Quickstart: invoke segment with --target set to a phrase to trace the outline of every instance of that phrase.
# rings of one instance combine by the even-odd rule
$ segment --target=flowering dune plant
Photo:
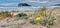
[[[37,16],[35,20],[37,21],[40,21],[41,19],[41,17],[39,16],[38,17]]]
[[[53,25],[54,19],[51,15],[53,10],[52,9],[49,13],[45,10],[47,10],[46,7],[42,7],[44,8],[41,8],[37,10],[36,10],[34,14],[36,14],[33,16],[36,16],[31,22],[35,24],[39,22],[41,25],[46,26]]]

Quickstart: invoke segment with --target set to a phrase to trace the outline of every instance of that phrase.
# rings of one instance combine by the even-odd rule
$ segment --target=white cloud
[[[1,3],[0,6],[14,6],[15,3]]]
[[[38,1],[36,0],[22,0],[25,1]]]
[[[37,2],[42,3],[46,3],[50,0],[21,0],[19,1],[28,2]]]
[[[47,3],[49,1],[39,1],[39,3]]]
[[[0,4],[1,5],[6,5],[4,6],[12,5],[12,3],[4,3]]]

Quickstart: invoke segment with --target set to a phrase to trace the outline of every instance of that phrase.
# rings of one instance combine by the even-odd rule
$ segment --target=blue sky
[[[16,6],[20,3],[25,3],[29,4],[33,6],[45,6],[54,5],[59,3],[60,5],[60,0],[42,0],[38,1],[32,0],[0,0],[0,7],[3,6],[12,6],[10,7],[15,6]],[[32,2],[31,3],[31,1],[32,1]]]

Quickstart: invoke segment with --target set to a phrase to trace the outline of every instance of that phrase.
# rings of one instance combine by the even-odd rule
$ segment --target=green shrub
[[[21,14],[17,14],[16,17],[20,17],[20,19],[28,19],[28,18],[27,14],[23,13],[19,13]]]
[[[20,13],[20,14],[15,15],[19,17],[27,16],[28,15],[24,13]]]

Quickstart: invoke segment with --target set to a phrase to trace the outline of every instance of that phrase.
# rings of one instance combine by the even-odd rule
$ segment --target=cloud
[[[19,0],[22,1],[38,1],[36,0]]]
[[[47,3],[49,1],[39,1],[39,3]]]
[[[16,3],[1,3],[0,6],[16,6]]]
[[[48,1],[46,0],[19,0],[22,1]]]
[[[36,2],[43,3],[47,3],[49,1],[47,0],[21,0],[19,1],[26,2]]]
[[[28,2],[35,2],[39,0],[21,0],[19,1]]]
[[[6,6],[14,4],[12,3],[4,3],[0,4],[1,5],[5,5]]]

